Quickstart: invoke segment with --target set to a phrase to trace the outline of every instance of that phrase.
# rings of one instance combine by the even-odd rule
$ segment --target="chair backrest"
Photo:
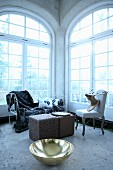
[[[102,114],[104,114],[105,107],[107,95],[108,92],[104,90],[98,90],[95,97],[97,99],[101,102],[98,103],[100,104],[96,106],[94,110],[100,112]]]

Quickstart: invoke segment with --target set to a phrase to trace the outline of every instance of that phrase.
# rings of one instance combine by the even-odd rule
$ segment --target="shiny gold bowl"
[[[56,165],[61,163],[65,160],[70,156],[74,149],[74,146],[69,142],[64,140],[58,139],[43,139],[32,143],[29,148],[30,151],[33,156],[39,161],[47,165]]]

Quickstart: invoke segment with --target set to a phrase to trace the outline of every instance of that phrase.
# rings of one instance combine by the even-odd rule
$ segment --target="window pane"
[[[80,79],[83,80],[89,80],[90,78],[90,70],[88,69],[81,69],[80,72]]]
[[[39,24],[40,31],[43,32],[47,32],[47,31],[43,25]]]
[[[1,65],[0,66],[0,78],[4,79],[8,79],[8,68]]]
[[[3,33],[8,34],[8,23],[0,21],[0,32]]]
[[[106,31],[107,29],[107,20],[105,20],[100,22],[99,22],[95,24],[94,25],[94,34],[100,33]]]
[[[71,56],[69,57],[74,58],[78,58],[80,53],[79,51],[79,47],[80,46],[71,48]]]
[[[99,89],[103,89],[107,91],[107,81],[95,81],[95,91],[97,91]]]
[[[9,34],[15,35],[18,36],[24,37],[24,27],[18,26],[11,24],[9,26]]]
[[[84,28],[80,30],[80,36],[79,34],[80,38],[80,39],[84,39],[89,37],[92,36],[92,26],[90,26],[85,28]]]
[[[71,92],[72,90],[79,91],[79,81],[72,81],[71,86]]]
[[[0,93],[6,90],[7,90],[8,85],[8,81],[3,79],[0,79]],[[5,98],[6,100],[6,97]]]
[[[28,79],[27,82],[27,88],[30,90],[37,90],[38,88],[38,81],[32,79]]]
[[[80,32],[78,31],[74,32],[71,34],[70,40],[71,42],[75,42],[79,40],[80,38]]]
[[[31,69],[27,68],[27,78],[33,79],[38,79],[38,70],[36,69]],[[35,81],[36,81],[37,80],[35,80]]]
[[[76,92],[71,92],[71,101],[78,102],[79,102],[79,94]]]
[[[49,96],[48,91],[45,91],[43,90],[38,92],[40,93],[37,95],[39,95],[39,99],[43,99],[48,97]]]
[[[16,24],[19,25],[24,26],[24,16],[14,14],[10,14],[10,23]]]
[[[0,18],[1,21],[9,22],[9,19],[8,14],[4,14],[6,15],[1,15]]]
[[[79,58],[75,59],[72,59],[71,62],[71,69],[78,69],[79,67]]]
[[[95,54],[107,52],[107,39],[103,40],[97,41],[95,43],[95,49],[94,47],[95,53]]]
[[[40,32],[40,41],[47,42],[49,43],[50,42],[50,38],[48,33],[42,32]]]
[[[71,73],[71,80],[79,80],[79,71],[77,70],[72,70]]]
[[[82,68],[86,68],[90,67],[90,56],[86,57],[81,57],[80,60],[80,67]]]
[[[9,87],[9,91],[15,90],[19,91],[22,90],[22,78],[18,80],[10,80],[8,81]]]
[[[8,53],[8,42],[4,41],[0,41],[0,54],[4,53]]]
[[[107,18],[107,9],[103,9],[99,10],[95,12],[94,13],[94,23],[98,21],[100,21],[106,18]]]
[[[44,58],[49,59],[50,54],[50,50],[47,48],[39,48],[39,56],[40,58]]]
[[[39,84],[39,89],[42,90],[48,90],[48,86],[49,88],[48,83],[47,81],[40,81]]]
[[[83,92],[89,91],[90,87],[90,82],[88,81],[81,81],[80,84],[80,91]]]
[[[8,66],[8,55],[2,54],[0,54],[0,67],[3,66]]]
[[[106,67],[102,67],[100,68],[96,68],[95,71],[95,79],[98,80],[103,80],[107,79],[107,68]]]
[[[39,70],[39,78],[42,79],[49,79],[49,71],[47,70]]]
[[[79,46],[79,51],[81,52],[79,52],[81,56],[86,56],[90,55],[92,51],[92,47],[91,43],[85,43],[87,44],[83,44]]]
[[[16,67],[22,67],[22,57],[20,56],[13,55],[9,55],[9,66]]]
[[[28,45],[27,48],[27,56],[36,57],[38,57],[38,47],[36,47]]]
[[[36,21],[30,18],[26,17],[26,27],[31,28],[38,30],[39,30],[39,23]]]
[[[11,43],[10,41],[9,46],[9,53],[12,54],[18,55],[22,55],[22,45],[17,43]]]
[[[80,21],[80,28],[87,27],[87,26],[92,24],[92,14],[89,15]]]
[[[98,66],[103,66],[107,65],[107,53],[103,54],[97,55],[95,55],[95,64],[96,68]]]
[[[39,63],[38,62],[38,58],[35,58],[31,57],[33,58],[29,57],[27,59],[27,67],[32,68],[38,68]]]
[[[39,31],[27,28],[26,29],[26,38],[37,40],[39,40]]]
[[[39,59],[39,68],[48,69],[49,69],[49,61],[45,59]]]
[[[22,79],[22,68],[14,68],[10,67],[9,70],[9,79]]]

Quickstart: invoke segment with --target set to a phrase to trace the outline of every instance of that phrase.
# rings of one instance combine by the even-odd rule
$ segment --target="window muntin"
[[[94,69],[95,77],[94,81],[95,81],[96,86],[95,88],[99,87],[103,88],[108,91],[109,91],[109,94],[108,95],[109,97],[113,95],[109,95],[110,93],[112,94],[113,92],[112,88],[111,87],[111,83],[113,80],[112,72],[113,70],[113,65],[112,61],[111,56],[113,52],[113,48],[112,50],[111,45],[113,42],[113,38],[108,36],[106,38],[97,40],[94,42],[94,46],[97,48],[94,48],[95,64]],[[97,62],[97,58],[98,56],[98,60]],[[111,106],[110,102],[109,105],[110,106]],[[108,100],[111,101],[111,99]],[[113,108],[113,103],[112,106]],[[97,63],[98,61],[98,65]]]
[[[45,42],[50,43],[50,37],[49,33],[45,27],[40,23],[40,21],[38,22],[33,19],[31,19],[31,18],[20,15],[14,14],[7,14],[0,16],[0,32],[2,33],[9,34],[21,37],[30,39],[35,40],[37,40]]]
[[[51,69],[50,64],[51,66],[51,46],[50,42],[51,38],[50,34],[46,28],[42,23],[41,21],[36,22],[38,21],[32,19],[28,17],[17,14],[6,14],[0,16],[0,33],[3,35],[4,39],[0,38],[0,88],[0,103],[2,104],[6,104],[6,95],[9,91],[26,89],[30,92],[33,97],[34,101],[45,97],[50,97],[51,93],[51,79],[50,75]],[[28,29],[30,31],[38,34],[38,36],[31,34],[27,34]],[[10,40],[6,37],[10,36]],[[41,42],[46,42],[45,44]]]
[[[75,102],[85,101],[85,99],[82,99],[82,95],[83,97],[85,92],[90,86],[90,59],[92,51],[92,47],[90,42],[88,43],[70,47],[70,78],[70,95],[71,101],[77,101]],[[84,62],[85,60],[85,64]],[[75,85],[75,89],[74,87]],[[80,99],[81,97],[81,101]]]
[[[89,38],[95,35],[103,32],[113,28],[112,19],[113,21],[113,8],[105,8],[107,9],[102,9],[94,12],[85,17],[76,24],[73,29],[70,35],[70,43],[74,43],[79,41],[82,40]]]
[[[113,83],[113,78],[112,74],[113,70],[113,44],[113,37],[111,33],[112,29],[113,12],[113,8],[105,8],[94,12],[89,15],[85,17],[77,23],[76,24],[70,34],[70,44],[69,42],[70,50],[70,66],[69,64],[70,72],[70,79],[69,83],[70,91],[70,101],[79,102],[77,103],[88,102],[84,98],[84,94],[89,92],[91,88],[95,91],[102,88],[108,91],[109,91],[107,105],[108,103],[108,107],[113,107],[113,91],[112,87]],[[83,36],[81,33],[82,29],[84,29],[84,33],[87,27],[89,27],[90,26],[92,31],[90,34],[88,29],[88,34]],[[88,48],[85,47],[86,44],[90,44],[90,51],[88,55]],[[76,56],[77,60],[74,60],[74,55]],[[86,50],[87,54],[84,54]],[[74,70],[76,70],[75,74],[73,69]],[[87,21],[88,21],[89,19],[89,25]],[[78,76],[76,72],[77,72],[78,70]],[[106,36],[106,32],[107,30],[107,34]]]
[[[31,45],[28,45],[27,48],[27,82],[26,80],[27,85],[26,85],[29,90],[30,90],[31,94],[35,95],[35,98],[44,98],[48,96],[49,95],[49,91],[50,73],[50,50],[47,46],[47,48],[43,47],[39,47]]]

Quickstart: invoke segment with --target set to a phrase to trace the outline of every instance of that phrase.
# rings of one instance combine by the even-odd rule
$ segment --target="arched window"
[[[41,20],[36,20],[25,15],[10,13],[12,12],[1,15],[0,16],[0,104],[4,104],[6,103],[5,99],[6,95],[9,91],[16,90],[21,90],[25,89],[29,91],[35,100],[47,97],[50,97],[51,93],[51,43],[51,34],[49,30]]]
[[[70,33],[69,40],[69,73],[70,73],[69,78],[69,92],[70,102],[81,103],[87,103],[86,96],[85,98],[85,93],[88,93],[92,88],[95,93],[98,89],[103,89],[108,91],[107,104],[108,107],[113,107],[113,53],[113,8],[109,7],[103,8],[104,9],[99,9],[91,13],[83,18],[78,20],[75,24]]]

